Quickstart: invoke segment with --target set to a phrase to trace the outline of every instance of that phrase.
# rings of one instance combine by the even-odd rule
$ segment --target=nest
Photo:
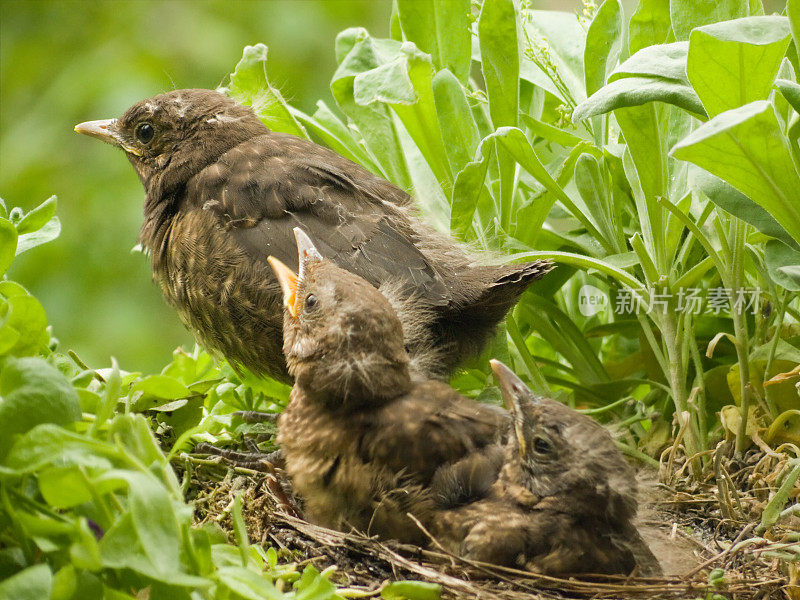
[[[299,566],[312,563],[319,571],[328,570],[333,582],[359,596],[377,595],[386,581],[407,579],[428,581],[441,585],[443,598],[502,600],[685,598],[717,597],[746,600],[800,599],[800,588],[797,584],[797,563],[784,560],[775,552],[791,544],[798,551],[798,543],[789,541],[798,532],[793,523],[764,535],[754,536],[756,514],[760,515],[781,467],[781,455],[770,456],[753,451],[741,461],[718,460],[729,476],[720,476],[720,467],[705,480],[697,481],[686,475],[678,463],[675,477],[666,478],[666,484],[652,485],[642,500],[642,528],[661,531],[662,541],[680,550],[683,572],[678,576],[652,578],[588,575],[564,579],[467,560],[442,550],[433,539],[428,548],[377,539],[362,534],[337,532],[305,521],[294,511],[283,472],[272,468],[245,468],[226,465],[219,457],[201,458],[183,455],[182,459],[193,466],[189,484],[197,523],[212,520],[220,524],[233,540],[230,512],[235,495],[240,495],[250,541],[281,550],[278,556]],[[738,501],[721,502],[722,494],[734,494]],[[723,477],[728,487],[716,484]],[[693,566],[686,568],[687,559]]]

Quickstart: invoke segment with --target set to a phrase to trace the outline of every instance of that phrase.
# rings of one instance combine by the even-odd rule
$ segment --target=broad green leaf
[[[30,249],[56,239],[60,235],[61,229],[60,219],[54,215],[50,220],[43,225],[40,229],[32,232],[19,235],[16,251],[16,256]]]
[[[698,116],[704,116],[705,112],[701,103],[691,88],[676,80],[653,77],[625,77],[611,82],[579,105],[573,113],[573,122],[577,123],[584,119],[597,115],[607,113],[619,108],[639,106],[648,103],[658,101],[675,105]]]
[[[44,309],[35,297],[27,294],[9,296],[4,303],[1,298],[6,293],[6,289],[0,289],[0,317],[3,323],[3,327],[0,331],[0,335],[9,335],[17,339],[11,346],[6,338],[0,346],[6,347],[5,353],[17,356],[30,356],[46,350],[49,340],[49,336],[47,332],[47,319]]]
[[[223,566],[216,569],[215,576],[223,586],[237,595],[248,600],[285,600],[285,596],[265,577],[239,566]]]
[[[311,565],[307,565],[304,569],[300,579],[294,585],[296,595],[295,600],[337,600],[341,597],[336,594],[336,586],[331,582]]]
[[[795,240],[800,240],[800,179],[796,173],[792,159],[783,139],[772,105],[766,101],[757,101],[720,114],[701,126],[671,149],[671,154],[677,158],[694,163],[734,186],[768,211]]]
[[[262,121],[272,130],[297,135],[301,137],[308,138],[307,134],[290,111],[287,104],[277,89],[273,88],[268,79],[266,70],[268,49],[264,44],[257,44],[252,46],[245,46],[242,58],[237,64],[230,76],[229,86],[226,91],[237,101],[252,106]]]
[[[115,414],[109,426],[109,435],[130,455],[135,457],[141,463],[149,466],[156,465],[164,465],[166,460],[150,427],[146,418],[142,414],[127,413]],[[171,469],[166,471],[171,474]]]
[[[556,182],[541,161],[522,131],[516,128],[504,127],[499,129],[491,136],[497,139],[499,145],[508,152],[510,156],[538,181],[550,194],[549,198],[542,197],[538,200],[551,204],[558,200],[583,224],[594,238],[598,240],[603,238],[589,218],[580,211],[561,185]]]
[[[582,153],[575,164],[574,179],[575,185],[597,228],[602,234],[602,244],[611,248],[615,234],[612,222],[613,217],[609,213],[613,204],[599,165],[595,157],[586,153]]]
[[[800,85],[793,81],[782,79],[777,79],[774,83],[774,87],[779,90],[782,95],[795,111],[796,112],[800,113]]]
[[[489,165],[489,161],[494,155],[494,145],[491,141],[487,143],[481,142],[475,160],[466,164],[461,171],[457,174],[452,194],[450,228],[453,234],[463,239],[471,226],[477,208],[482,201],[491,200],[490,193],[484,183]]]
[[[397,132],[388,107],[378,103],[367,106],[356,104],[354,97],[354,83],[356,76],[363,72],[376,68],[399,49],[400,43],[392,40],[379,40],[371,37],[367,31],[361,28],[351,28],[340,33],[336,39],[336,51],[340,64],[331,81],[330,88],[338,106],[357,126],[364,138],[365,145],[376,158],[386,176],[401,188],[409,189],[413,186],[407,164],[400,145]]]
[[[441,586],[438,584],[419,581],[396,581],[388,583],[381,588],[381,598],[388,600],[438,600],[441,596]]]
[[[359,142],[354,131],[348,128],[330,109],[321,99],[317,104],[317,110],[311,118],[300,111],[291,110],[296,117],[318,141],[340,154],[351,160],[360,164],[375,174],[385,177],[385,173]]]
[[[13,260],[16,252],[18,241],[18,236],[16,228],[13,223],[4,218],[0,218],[0,277],[7,271]]]
[[[622,10],[619,0],[605,0],[598,10],[586,34],[586,42],[583,62],[586,94],[590,95],[597,91],[605,84],[606,76],[614,67],[619,59],[622,43],[624,24]]]
[[[160,482],[148,474],[125,470],[111,470],[97,480],[124,480],[128,485],[128,495],[130,511],[116,521],[100,542],[101,555],[105,566],[131,568],[146,576],[169,584],[181,586],[202,586],[210,584],[208,580],[188,574],[181,560],[181,534],[180,527],[170,495]]]
[[[380,57],[379,66],[355,75],[353,86],[353,97],[357,105],[367,106],[377,103],[388,104],[398,116],[445,192],[449,193],[452,182],[434,102],[432,86],[433,70],[429,55],[420,52],[412,42],[398,44],[385,40],[394,46],[386,45],[392,54]]]
[[[671,32],[670,9],[669,0],[639,0],[637,8],[631,17],[629,24],[629,53],[633,54],[646,47],[666,42]]]
[[[146,396],[150,396],[162,399],[168,399],[172,400],[191,396],[192,392],[183,384],[175,378],[164,375],[152,375],[144,378],[135,384],[131,389],[132,392],[141,392]]]
[[[667,166],[665,141],[657,106],[651,103],[643,106],[628,107],[617,109],[614,113],[623,135],[638,175],[639,182],[646,198],[653,199],[657,196],[667,196]],[[644,213],[640,209],[640,215],[649,214],[650,208]]]
[[[775,284],[788,290],[795,292],[800,292],[800,252],[776,240],[770,240],[765,247],[765,261],[768,274]]]
[[[660,101],[675,105],[699,116],[705,116],[705,112],[699,98],[690,85],[686,73],[686,65],[688,45],[685,41],[644,48],[632,56],[613,71],[608,79],[608,84],[579,105],[573,113],[573,122],[577,122],[586,118],[622,107],[636,106],[655,101]]]
[[[519,50],[517,12],[513,0],[496,0],[483,3],[478,21],[478,33],[481,56],[481,63],[489,104],[489,110],[494,127],[509,126],[516,126],[519,104]]]
[[[0,421],[3,425],[4,436],[0,436],[0,456],[4,456],[10,447],[15,435],[25,433],[40,423],[70,424],[81,418],[80,404],[77,393],[65,376],[43,359],[33,357],[16,359],[9,357],[4,363],[0,378]]]
[[[720,113],[753,101],[767,99],[776,75],[791,38],[788,20],[784,17],[773,16],[746,18],[708,25],[696,29],[691,33],[689,54],[686,68],[689,79],[710,117]]]
[[[787,0],[786,6],[786,10],[790,23],[796,53],[800,53],[800,0]]]
[[[18,234],[20,235],[37,231],[55,216],[56,210],[57,200],[56,196],[52,196],[37,207],[28,212],[16,226]]]
[[[670,0],[670,15],[675,38],[680,41],[689,39],[690,33],[694,28],[713,23],[746,17],[749,13],[748,0],[724,0],[720,1],[696,0]]]
[[[459,173],[464,166],[471,161],[480,142],[480,136],[471,112],[465,89],[449,70],[445,69],[438,72],[433,79],[432,86],[437,116],[441,126],[443,139],[446,140],[445,148],[452,172]]]
[[[81,465],[103,469],[108,467],[108,460],[120,460],[119,451],[107,443],[69,431],[60,426],[50,423],[43,423],[30,430],[15,443],[5,460],[5,466],[16,473],[21,474],[34,472],[49,464],[72,465]]]
[[[52,573],[49,566],[45,564],[39,564],[28,568],[0,582],[0,600],[43,600],[50,597],[52,582]]]
[[[769,212],[736,189],[724,181],[702,169],[693,166],[691,173],[691,185],[707,196],[710,200],[727,212],[749,223],[762,232],[800,250],[800,246],[776,220]]]
[[[400,23],[406,39],[413,42],[423,51],[431,55],[433,63],[437,70],[448,69],[461,83],[467,85],[471,60],[470,54],[471,44],[470,21],[470,0],[398,0],[397,5]]]

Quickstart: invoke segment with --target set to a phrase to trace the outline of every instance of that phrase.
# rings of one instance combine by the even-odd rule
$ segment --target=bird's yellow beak
[[[117,119],[106,119],[84,122],[79,124],[74,127],[74,131],[78,133],[99,139],[102,141],[121,148],[127,152],[136,156],[141,156],[141,152],[123,139],[117,128]]]
[[[274,271],[283,291],[283,303],[293,318],[296,318],[299,311],[297,304],[298,275],[278,259],[273,256],[268,256],[268,262]]]
[[[520,394],[525,387],[524,383],[519,378],[516,374],[500,361],[492,359],[490,365],[496,377],[507,408],[511,414],[520,457],[523,461],[527,459],[528,452],[527,447],[527,442],[524,433],[524,417],[520,401]]]

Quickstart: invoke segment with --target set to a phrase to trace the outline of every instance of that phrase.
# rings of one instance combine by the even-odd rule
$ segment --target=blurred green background
[[[132,251],[140,225],[143,190],[122,152],[71,131],[81,121],[117,116],[137,100],[175,88],[194,87],[215,88],[237,64],[245,45],[263,41],[270,47],[269,74],[272,81],[293,104],[311,113],[319,97],[334,105],[327,86],[335,69],[334,42],[337,32],[352,26],[364,26],[375,36],[388,37],[391,0],[278,0],[64,1],[0,0],[0,194],[8,205],[30,209],[52,194],[58,195],[62,232],[60,239],[19,258],[9,275],[29,288],[44,305],[62,348],[72,348],[93,367],[105,365],[113,354],[125,370],[158,371],[176,346],[192,341],[151,280],[147,258]],[[581,0],[542,0],[530,2],[534,7],[580,12]],[[783,1],[764,2],[768,11],[783,9]],[[626,12],[634,10],[636,0],[623,0]]]
[[[270,48],[270,78],[295,105],[312,113],[317,98],[329,99],[328,82],[336,67],[333,49],[336,33],[350,26],[364,26],[376,35],[387,36],[391,2],[368,0],[172,1],[0,1],[0,195],[8,205],[30,209],[52,194],[58,195],[62,234],[57,241],[20,256],[9,275],[30,289],[42,302],[63,348],[72,348],[92,366],[106,365],[113,354],[124,369],[151,372],[167,363],[175,346],[192,341],[151,280],[147,257],[132,252],[141,222],[143,188],[122,152],[71,131],[80,121],[117,116],[136,101],[177,87],[215,88],[235,66],[245,45],[264,41]]]

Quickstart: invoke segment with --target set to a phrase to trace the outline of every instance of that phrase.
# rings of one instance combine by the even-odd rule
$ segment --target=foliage
[[[159,375],[122,372],[113,359],[111,368],[91,370],[73,353],[61,354],[58,341],[50,337],[45,314],[39,302],[17,283],[4,279],[0,284],[0,418],[4,424],[0,445],[0,599],[71,600],[120,599],[144,589],[150,599],[284,599],[321,600],[339,598],[336,585],[310,565],[301,569],[294,563],[279,564],[276,550],[248,542],[238,497],[232,509],[236,546],[216,523],[193,525],[193,508],[183,500],[187,481],[179,481],[170,462],[189,435],[218,442],[238,433],[235,410],[279,411],[289,395],[287,386],[236,374],[197,349],[191,354],[179,350]],[[14,255],[55,238],[59,227],[54,196],[26,214],[16,208],[9,214],[0,200],[0,252],[4,273]],[[438,591],[421,582],[396,582],[386,587],[390,597],[438,597]],[[173,446],[167,455],[159,442]]]
[[[539,392],[564,394],[568,402],[603,410],[628,425],[627,449],[657,455],[667,442],[673,418],[690,457],[709,447],[721,436],[734,435],[739,453],[750,443],[744,413],[761,433],[798,400],[793,388],[770,393],[764,382],[800,360],[794,337],[798,275],[798,101],[790,18],[764,15],[760,2],[727,1],[713,15],[697,2],[642,2],[627,23],[619,1],[610,0],[582,15],[516,8],[511,0],[483,3],[474,16],[467,2],[422,2],[397,0],[390,39],[378,39],[359,27],[342,32],[336,40],[338,67],[330,86],[344,120],[322,101],[311,116],[286,103],[266,79],[266,47],[247,47],[226,89],[237,99],[254,104],[267,125],[323,143],[416,194],[425,217],[473,246],[517,259],[548,257],[561,266],[525,296],[507,321],[508,351],[502,338],[487,353],[510,357]],[[464,392],[477,393],[489,383],[484,362],[453,380]],[[770,442],[796,441],[796,431],[787,430]]]
[[[551,257],[560,267],[526,293],[485,355],[452,379],[456,388],[483,399],[497,398],[484,361],[493,356],[511,362],[536,391],[552,394],[618,426],[622,447],[651,463],[671,441],[682,446],[696,475],[707,467],[705,452],[724,438],[734,440],[739,454],[751,443],[796,453],[800,440],[798,403],[800,244],[797,215],[800,88],[796,79],[800,6],[790,1],[787,16],[764,16],[759,0],[728,0],[709,11],[705,3],[643,0],[629,20],[617,0],[610,0],[579,15],[517,7],[512,0],[494,0],[473,8],[467,0],[397,0],[387,40],[358,27],[341,32],[335,43],[337,66],[330,85],[336,107],[319,100],[313,115],[294,107],[267,78],[267,46],[248,46],[224,89],[236,99],[251,104],[269,127],[318,141],[414,193],[426,220],[476,248],[510,260]],[[194,441],[226,443],[254,430],[235,414],[246,409],[279,412],[286,403],[287,386],[241,374],[199,350],[178,352],[159,374],[126,373],[117,366],[93,371],[51,337],[43,307],[19,283],[0,281],[0,413],[6,426],[0,447],[0,597],[128,597],[128,591],[148,588],[151,598],[327,598],[337,593],[334,585],[312,568],[278,564],[276,551],[248,543],[237,503],[232,507],[238,549],[215,528],[195,527],[171,463]],[[0,208],[0,266],[5,272],[15,255],[58,235],[54,198],[27,214]],[[800,472],[796,460],[787,466],[780,489],[762,513],[762,530],[789,513],[783,509]],[[385,587],[384,596],[435,597],[437,590],[406,582]],[[152,431],[171,450],[164,454]]]

